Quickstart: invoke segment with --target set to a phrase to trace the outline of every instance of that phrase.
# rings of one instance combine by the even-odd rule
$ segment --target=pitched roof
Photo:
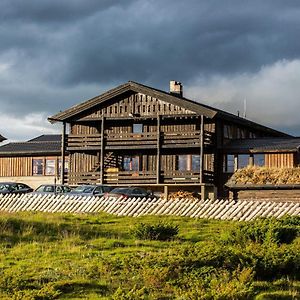
[[[51,134],[47,135],[42,135],[29,140],[26,142],[47,142],[45,141],[50,142],[61,142],[61,135],[59,134]]]
[[[248,139],[238,139],[229,141],[223,148],[227,153],[258,153],[263,152],[261,153],[270,152],[297,152],[300,148],[300,137],[292,138],[286,138],[270,138]]]
[[[219,117],[225,120],[233,121],[239,124],[247,126],[255,127],[261,130],[272,132],[273,134],[290,136],[289,135],[251,121],[234,115],[230,113],[209,106],[186,98],[174,95],[133,81],[130,81],[126,83],[118,86],[100,95],[76,105],[64,111],[49,117],[48,120],[52,123],[59,121],[63,122],[63,121],[67,122],[73,117],[104,102],[122,94],[130,92],[138,93],[142,93],[172,104],[177,105],[192,111],[200,115],[203,115],[211,119],[215,117]]]
[[[59,155],[61,152],[61,135],[43,135],[28,141],[24,142],[19,142],[9,143],[0,147],[0,156],[5,156],[26,155],[48,155],[46,154]]]
[[[0,142],[2,142],[2,141],[6,140],[6,138],[0,134]]]

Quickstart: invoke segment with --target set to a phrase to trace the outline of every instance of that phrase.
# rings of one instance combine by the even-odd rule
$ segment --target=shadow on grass
[[[118,230],[113,230],[113,226],[109,229],[102,226],[101,222],[97,223],[95,222],[86,222],[86,220],[77,220],[77,222],[70,223],[64,222],[56,223],[44,221],[39,221],[27,220],[16,218],[9,218],[5,219],[0,219],[0,243],[4,244],[8,247],[20,242],[37,242],[58,241],[70,237],[77,236],[83,240],[87,240],[104,237],[105,238],[119,239],[128,238],[131,234]]]

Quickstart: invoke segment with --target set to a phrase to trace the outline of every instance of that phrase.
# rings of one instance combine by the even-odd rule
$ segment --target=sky
[[[61,124],[52,125],[47,121],[48,117],[130,80],[168,91],[170,79],[182,82],[184,97],[236,114],[238,110],[243,116],[245,104],[247,118],[290,134],[300,136],[300,1],[296,0],[223,0],[77,0],[0,0],[0,104],[1,134],[8,138],[8,142],[28,140],[40,134],[61,133]]]

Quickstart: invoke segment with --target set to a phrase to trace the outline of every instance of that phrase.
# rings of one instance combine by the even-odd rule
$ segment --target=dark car
[[[4,183],[0,183],[0,194],[16,194],[29,193],[33,191],[33,189],[27,185],[23,183],[7,182],[2,182]]]
[[[57,194],[68,193],[72,190],[71,189],[69,186],[65,185],[61,185],[47,184],[43,184],[45,185],[40,185],[34,192],[34,193],[49,194]]]
[[[80,185],[71,191],[70,194],[76,195],[89,196],[102,196],[106,193],[110,192],[113,189],[109,186],[101,185]]]
[[[120,187],[112,190],[109,193],[105,194],[105,196],[110,197],[114,197],[118,198],[122,197],[123,199],[130,198],[154,198],[152,191],[146,190],[142,188],[136,187]]]

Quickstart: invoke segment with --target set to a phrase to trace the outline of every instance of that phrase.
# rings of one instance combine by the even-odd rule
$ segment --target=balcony
[[[103,183],[114,186],[121,185],[133,185],[146,184],[153,185],[157,183],[157,177],[156,171],[119,171],[111,172],[105,171],[103,175]],[[200,184],[200,172],[192,171],[162,171],[160,175],[160,184],[172,184],[176,185],[193,184]],[[68,174],[69,184],[85,184],[100,183],[100,172],[87,172],[83,173],[76,172]],[[203,178],[205,183],[213,183],[214,177],[213,172],[207,171],[203,171]]]
[[[105,150],[121,150],[125,148],[128,149],[156,149],[159,141],[160,147],[164,149],[179,148],[200,148],[200,131],[191,131],[189,132],[164,132],[166,133],[161,132],[158,139],[157,132],[133,133],[113,133],[105,134],[103,141],[105,146]],[[101,150],[101,134],[77,135],[72,134],[67,137],[67,150],[70,151],[97,150]],[[214,133],[204,131],[204,147],[214,146]]]
[[[85,150],[100,150],[101,148],[101,134],[94,134],[84,135],[80,134],[80,135],[71,134],[67,136],[66,148],[68,151]]]

